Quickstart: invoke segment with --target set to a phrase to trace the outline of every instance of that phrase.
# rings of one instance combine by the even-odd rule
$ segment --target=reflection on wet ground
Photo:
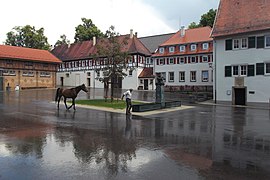
[[[190,109],[142,117],[81,108],[77,108],[77,111],[66,111],[63,106],[58,111],[52,102],[54,98],[54,90],[35,90],[19,92],[0,93],[0,179],[142,179],[270,179],[270,123],[268,110],[214,106],[200,106]],[[149,100],[153,98],[152,92],[135,92],[135,98],[141,100]],[[91,90],[89,95],[80,94],[80,99],[102,97],[102,90]]]

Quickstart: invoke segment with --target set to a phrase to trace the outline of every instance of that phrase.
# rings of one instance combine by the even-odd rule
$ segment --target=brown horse
[[[55,101],[58,102],[58,106],[57,106],[59,110],[59,103],[61,99],[62,95],[64,98],[64,100],[65,106],[67,110],[71,108],[73,105],[73,109],[76,110],[75,105],[75,98],[76,98],[78,93],[82,90],[85,92],[89,92],[88,91],[86,88],[85,84],[83,84],[74,88],[68,89],[58,88],[56,92]],[[72,98],[72,105],[69,107],[67,107],[66,100],[68,98]]]

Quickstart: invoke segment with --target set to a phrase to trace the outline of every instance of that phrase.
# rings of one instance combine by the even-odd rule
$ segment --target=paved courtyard
[[[58,111],[54,102],[55,90],[50,89],[42,90],[28,90],[17,92],[0,92],[0,179],[96,179],[100,180],[107,179],[153,179],[157,180],[170,179],[270,179],[270,111],[265,109],[207,105],[197,105],[184,103],[182,107],[148,114],[134,113],[130,116],[126,116],[122,111],[117,112],[108,110],[77,107],[77,111],[66,111],[62,103]],[[103,96],[103,90],[91,89],[88,94],[81,92],[78,99],[86,99],[99,98]],[[154,101],[153,92],[134,91],[134,99],[148,101]],[[165,98],[169,100],[182,100],[177,94],[166,94]]]

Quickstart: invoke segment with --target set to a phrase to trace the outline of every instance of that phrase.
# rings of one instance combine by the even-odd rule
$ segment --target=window
[[[97,75],[97,77],[100,77],[100,71],[98,71],[100,70],[96,71]]]
[[[91,72],[87,72],[87,76],[91,76]]]
[[[252,37],[248,37],[248,48],[255,48],[256,46],[256,37],[254,36]]]
[[[180,47],[180,52],[185,52],[185,47],[186,46],[182,45]]]
[[[248,71],[247,76],[254,76],[255,72],[254,74],[255,69],[255,66],[253,65],[248,65]]]
[[[232,67],[230,66],[225,66],[225,77],[231,77],[232,75],[231,70],[232,72]]]
[[[233,49],[239,49],[239,39],[234,39],[233,42]]]
[[[265,63],[265,74],[270,75],[270,63]]]
[[[269,36],[265,36],[265,46],[266,48],[270,48],[270,34]]]
[[[191,44],[190,49],[191,47],[191,51],[195,51],[196,49],[196,44]]]
[[[172,47],[169,47],[169,52],[172,53],[175,51],[175,47],[174,46],[170,46]]]
[[[164,52],[164,48],[162,47],[159,48],[159,53],[163,54]]]
[[[174,58],[170,58],[169,60],[169,64],[174,64]]]
[[[203,50],[207,50],[209,48],[209,44],[207,43],[203,43],[202,48]]]
[[[202,71],[202,82],[208,82],[209,76],[209,72],[207,71]]]
[[[232,39],[228,39],[226,40],[225,41],[225,50],[227,51],[228,50],[232,50]]]
[[[264,75],[264,63],[256,63],[256,75]]]
[[[247,74],[247,65],[240,65],[240,71],[241,69],[240,74],[242,76],[246,76]]]
[[[257,38],[257,48],[264,48],[265,44],[264,39],[265,41],[265,37],[264,36],[260,36],[258,37]]]
[[[241,41],[241,49],[247,49],[248,47],[248,39],[246,38],[242,38]]]
[[[185,59],[186,58],[182,57],[180,59],[180,64],[184,64],[185,63]]]
[[[51,73],[49,72],[40,72],[40,77],[50,77],[51,75]]]
[[[131,64],[133,63],[133,59],[131,58],[132,57],[128,58],[128,63]]]
[[[185,72],[184,71],[180,71],[179,74],[179,82],[185,82]]]
[[[208,62],[208,56],[203,56],[202,58],[202,62]]]
[[[160,58],[159,60],[159,64],[162,65],[164,64],[164,58]]]
[[[130,70],[129,71],[129,76],[132,76],[132,72],[134,71]]]
[[[174,72],[169,72],[169,79],[168,77],[169,81],[170,82],[174,82]]]
[[[143,79],[140,79],[140,84],[143,84]]]
[[[236,66],[232,66],[233,68],[233,76],[238,76],[239,74],[239,69],[238,65]]]
[[[3,70],[3,73],[1,73],[5,76],[15,76],[16,74],[17,73],[13,70]],[[0,72],[1,72],[1,71],[0,70]]]
[[[194,56],[192,56],[190,62],[192,63],[196,63],[196,57]]]
[[[196,71],[191,71],[190,74],[190,81],[192,82],[196,82]]]
[[[23,71],[22,76],[25,76],[34,77],[34,72],[30,71],[29,72],[27,71]]]

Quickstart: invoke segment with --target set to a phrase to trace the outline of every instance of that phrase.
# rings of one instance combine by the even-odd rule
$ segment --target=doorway
[[[148,79],[144,79],[144,90],[148,90]]]
[[[87,78],[87,86],[90,87],[91,85],[91,79],[89,78]]]
[[[246,105],[246,88],[233,88],[234,90],[234,105]]]
[[[64,86],[64,77],[60,77],[60,82],[61,86]]]

